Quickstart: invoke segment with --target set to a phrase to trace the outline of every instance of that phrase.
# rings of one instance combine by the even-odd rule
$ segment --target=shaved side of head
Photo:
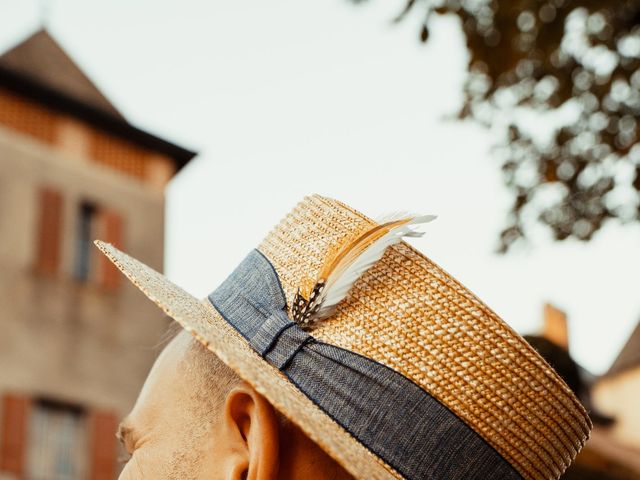
[[[172,321],[157,348],[163,348],[174,340],[186,345],[185,351],[180,366],[186,378],[194,388],[192,398],[193,402],[200,409],[199,413],[206,416],[217,413],[230,390],[241,382],[241,378],[216,355],[210,351],[176,322]]]
[[[183,336],[188,343],[185,354],[181,363],[181,368],[193,390],[191,397],[193,407],[197,409],[197,417],[216,418],[222,407],[228,393],[241,382],[241,378],[216,355],[205,347],[187,332],[182,330],[177,336]]]
[[[301,429],[274,408],[271,404],[213,353],[206,348],[188,332],[174,326],[165,337],[165,345],[149,373],[134,407],[121,424],[121,440],[131,456],[119,477],[124,480],[159,478],[174,480],[205,478],[221,478],[220,469],[224,465],[233,470],[248,467],[241,462],[251,461],[254,468],[261,464],[257,457],[246,458],[237,453],[249,448],[283,480],[292,480],[297,478],[320,479],[353,479],[324,450],[306,436]],[[256,427],[250,447],[245,436],[248,418]]]
[[[206,440],[211,437],[210,432],[215,429],[221,414],[227,394],[241,381],[240,377],[213,353],[207,349],[188,332],[180,329],[171,342],[179,344],[182,354],[178,366],[179,371],[189,388],[181,407],[188,434],[175,439],[175,446],[169,471],[169,479],[193,478],[195,472],[199,470],[202,459],[213,446]]]

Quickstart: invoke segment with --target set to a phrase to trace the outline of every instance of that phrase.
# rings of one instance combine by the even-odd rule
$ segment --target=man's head
[[[267,400],[186,332],[180,332],[164,349],[150,372],[134,408],[120,426],[118,435],[130,457],[121,474],[121,480],[142,479],[204,479],[208,480],[275,479],[346,479],[351,477],[296,427],[279,414]]]
[[[420,234],[412,229],[431,216],[394,216],[390,221],[376,222],[339,201],[315,195],[305,198],[271,230],[265,238],[205,300],[188,294],[155,270],[107,244],[97,243],[103,252],[147,296],[232,366],[248,384],[231,379],[228,385],[220,372],[208,380],[189,356],[199,351],[184,335],[174,341],[158,361],[127,424],[137,431],[127,443],[136,450],[123,477],[166,478],[325,478],[343,474],[328,457],[295,428],[280,419],[269,403],[249,386],[256,385],[290,420],[297,421],[317,444],[359,478],[436,478],[557,480],[587,440],[592,425],[583,406],[552,369],[517,333],[458,281],[401,238]]]

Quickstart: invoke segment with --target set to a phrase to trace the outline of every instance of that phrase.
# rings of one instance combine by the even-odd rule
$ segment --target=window
[[[95,236],[96,224],[96,207],[91,203],[83,202],[79,205],[78,216],[78,222],[76,234],[76,240],[74,274],[75,278],[81,281],[86,281],[90,279],[91,265],[91,260],[93,252],[92,245],[92,240]]]
[[[123,232],[122,218],[119,214],[111,210],[87,201],[82,201],[78,207],[75,247],[74,277],[81,282],[95,282],[105,289],[110,290],[116,289],[120,285],[121,275],[110,261],[98,252],[92,242],[96,239],[100,239],[121,248]]]
[[[89,478],[93,480],[113,480],[117,473],[116,456],[118,451],[115,436],[118,416],[111,410],[93,409],[45,398],[35,398],[19,393],[5,393],[0,399],[0,478],[10,478],[36,480],[76,480]]]
[[[34,403],[29,423],[26,465],[27,477],[31,480],[74,480],[86,477],[88,458],[86,416],[84,412],[80,407],[46,400],[38,400]]]
[[[34,267],[37,272],[49,275],[57,273],[61,262],[61,249],[62,241],[74,241],[72,272],[74,278],[82,282],[94,282],[106,290],[114,290],[120,285],[122,278],[116,267],[105,257],[99,254],[92,241],[100,239],[121,248],[124,234],[122,217],[119,213],[90,201],[81,201],[77,207],[75,233],[72,239],[63,238],[63,198],[61,192],[49,187],[43,187],[39,192],[38,202],[39,210]]]

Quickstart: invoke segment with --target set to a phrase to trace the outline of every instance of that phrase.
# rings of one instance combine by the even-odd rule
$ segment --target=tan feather
[[[419,236],[423,234],[414,229],[415,225],[430,222],[435,216],[413,216],[396,219],[392,219],[366,230],[342,246],[336,249],[335,253],[329,254],[315,281],[304,280],[302,288],[298,290],[292,309],[293,320],[305,326],[313,321],[330,316],[339,302],[343,300],[352,286],[359,277],[382,257],[387,247],[398,242],[405,236]]]

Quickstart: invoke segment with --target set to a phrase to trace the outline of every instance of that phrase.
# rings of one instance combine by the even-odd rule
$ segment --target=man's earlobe
[[[272,480],[277,478],[278,472],[279,450],[279,431],[277,415],[270,403],[250,386],[243,382],[228,393],[223,407],[221,422],[223,437],[222,441],[227,444],[226,453],[223,467],[225,480]]]

